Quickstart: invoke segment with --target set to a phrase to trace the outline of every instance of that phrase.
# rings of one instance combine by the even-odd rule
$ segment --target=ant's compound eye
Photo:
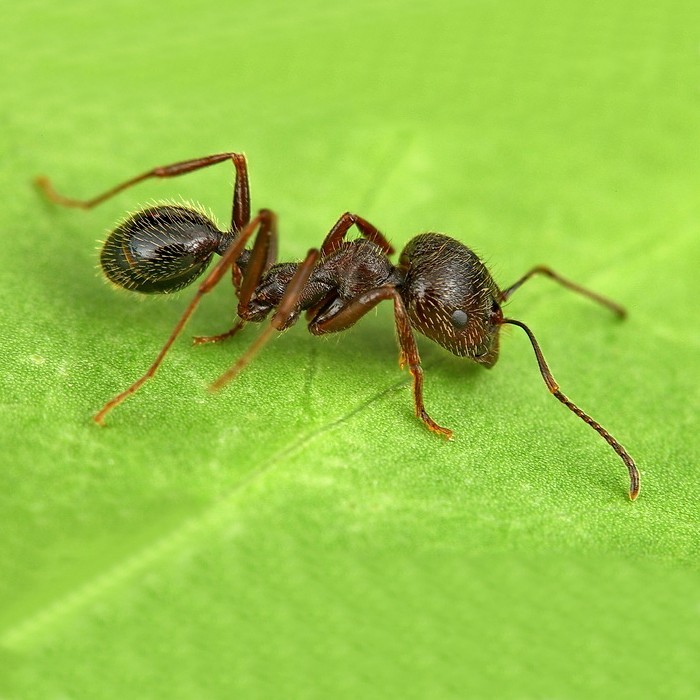
[[[455,328],[462,329],[466,327],[469,321],[469,317],[467,313],[461,309],[457,309],[452,313],[451,320]]]

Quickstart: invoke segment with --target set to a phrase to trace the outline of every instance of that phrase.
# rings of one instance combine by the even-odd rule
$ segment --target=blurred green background
[[[700,324],[690,288],[700,262],[698,2],[411,2],[109,2],[25,2],[5,9],[0,57],[1,240],[0,698],[484,698],[699,697],[700,616],[698,428]],[[346,334],[316,340],[299,325],[274,342],[225,393],[209,396],[204,387],[243,353],[256,328],[223,345],[193,349],[187,337],[228,329],[236,306],[230,288],[222,284],[201,309],[155,379],[97,430],[89,415],[141,373],[160,348],[189,295],[146,300],[115,292],[99,280],[95,242],[125,213],[149,201],[180,197],[201,202],[227,221],[233,176],[227,164],[176,180],[147,183],[87,213],[48,205],[30,186],[31,176],[46,172],[68,196],[88,196],[155,165],[227,150],[247,152],[255,207],[273,207],[280,215],[281,259],[296,260],[349,208],[374,222],[399,248],[422,230],[446,231],[477,250],[503,287],[541,262],[627,305],[626,323],[543,279],[530,282],[509,304],[509,314],[532,325],[562,389],[618,437],[641,465],[643,493],[634,505],[626,500],[626,470],[604,442],[547,394],[524,334],[505,332],[500,363],[489,373],[423,340],[427,409],[457,437],[449,444],[426,431],[413,416],[409,377],[398,371],[390,308],[379,309]]]

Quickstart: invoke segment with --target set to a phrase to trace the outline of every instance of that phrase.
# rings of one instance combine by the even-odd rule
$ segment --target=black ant
[[[128,388],[107,402],[93,419],[102,425],[106,415],[152,377],[202,298],[230,271],[238,300],[237,321],[231,329],[219,335],[195,338],[195,343],[219,342],[236,334],[248,321],[261,322],[274,310],[270,323],[235,364],[211,385],[211,390],[221,389],[247,365],[274,333],[292,326],[305,310],[309,330],[314,336],[346,330],[382,301],[392,301],[399,345],[399,365],[407,365],[413,379],[413,394],[416,414],[430,430],[451,439],[452,431],[437,424],[428,414],[423,404],[423,374],[413,328],[458,356],[466,357],[490,369],[499,356],[499,332],[503,323],[518,326],[529,336],[545,385],[556,398],[591,427],[613,448],[630,472],[629,498],[636,499],[641,482],[636,465],[621,443],[561,392],[530,329],[523,322],[503,316],[502,305],[517,289],[534,275],[545,275],[569,289],[602,304],[622,319],[627,312],[614,302],[565,279],[547,267],[535,267],[508,288],[501,290],[477,255],[457,240],[438,233],[424,233],[413,238],[402,251],[397,266],[388,259],[395,249],[374,226],[360,216],[346,212],[331,229],[319,249],[310,249],[301,263],[277,263],[277,216],[265,208],[251,219],[249,187],[246,160],[242,154],[223,153],[155,168],[120,184],[90,200],[70,199],[57,194],[46,177],[35,181],[51,201],[67,206],[88,209],[146,179],[174,177],[231,159],[236,169],[230,230],[220,231],[208,216],[188,206],[170,204],[149,207],[125,219],[108,237],[101,251],[101,266],[107,278],[117,286],[141,293],[171,293],[190,284],[205,271],[215,253],[222,257],[200,285],[151,367]],[[350,242],[345,237],[353,224],[364,237]],[[257,230],[252,249],[245,246]]]

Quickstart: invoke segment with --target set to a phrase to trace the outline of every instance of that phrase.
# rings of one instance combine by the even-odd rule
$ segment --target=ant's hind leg
[[[234,274],[234,284],[239,302],[239,311],[247,306],[264,273],[276,262],[278,245],[277,217],[270,211],[269,225],[262,228],[256,239],[245,269],[245,274],[241,276],[239,267],[234,262],[233,269],[238,275]],[[229,330],[221,334],[210,336],[197,336],[193,338],[193,344],[197,345],[224,341],[237,334],[245,325],[245,320],[239,317],[234,326]]]
[[[234,195],[232,217],[232,229],[239,232],[250,220],[250,196],[246,161],[245,155],[229,152],[179,162],[154,168],[119,184],[91,199],[83,200],[66,197],[56,192],[50,180],[45,176],[39,176],[35,178],[35,183],[47,198],[54,203],[69,207],[90,209],[117,194],[139,183],[152,178],[165,178],[174,177],[192,172],[228,160],[232,160],[236,169],[236,183],[234,189]]]
[[[341,306],[333,306],[330,314],[324,316],[323,310],[309,325],[309,331],[315,335],[346,330],[382,301],[393,300],[395,320],[399,343],[399,362],[402,368],[406,363],[413,378],[413,390],[415,411],[416,415],[431,431],[451,439],[453,434],[451,430],[438,425],[426,411],[423,400],[423,372],[417,347],[411,326],[409,317],[399,292],[392,286],[382,286],[369,291]]]
[[[209,336],[193,336],[193,345],[213,344],[224,341],[232,337],[244,328],[246,322],[242,319],[237,319],[237,320],[233,327],[226,331],[220,334]]]
[[[270,222],[274,215],[267,211],[261,211],[241,232],[232,245],[226,250],[221,259],[211,271],[200,285],[195,295],[187,306],[155,360],[144,374],[126,389],[108,401],[94,417],[95,422],[102,425],[107,414],[126,399],[140,389],[143,384],[155,374],[168,351],[183,329],[204,295],[211,291],[226,273],[228,268],[239,256],[253,232],[260,226],[261,230],[260,235],[270,226]]]
[[[302,263],[299,264],[292,278],[286,288],[277,309],[268,326],[255,340],[233,366],[212,383],[210,389],[214,391],[220,389],[234,378],[245,368],[272,336],[276,332],[286,329],[295,319],[296,307],[319,257],[319,249],[311,249]]]

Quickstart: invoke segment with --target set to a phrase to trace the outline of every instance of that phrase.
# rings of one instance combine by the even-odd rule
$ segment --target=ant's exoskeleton
[[[152,365],[137,381],[106,403],[93,419],[100,425],[110,411],[138,390],[155,372],[201,300],[230,270],[238,301],[238,318],[233,328],[219,335],[195,338],[195,343],[217,342],[234,335],[248,321],[261,322],[274,310],[270,323],[233,366],[210,386],[217,390],[236,377],[274,333],[292,326],[305,310],[309,330],[314,336],[346,330],[382,301],[393,301],[401,368],[407,365],[413,379],[413,394],[416,414],[430,430],[449,439],[453,432],[437,424],[426,412],[423,401],[423,374],[413,328],[456,355],[466,357],[490,369],[499,356],[499,334],[502,324],[518,325],[529,337],[543,378],[551,394],[602,436],[628,468],[630,481],[629,498],[636,499],[641,481],[633,459],[616,439],[561,392],[530,329],[520,321],[504,317],[501,305],[525,282],[536,274],[546,275],[567,288],[607,307],[622,319],[626,310],[612,301],[567,280],[546,267],[535,267],[512,285],[501,291],[477,255],[457,240],[435,232],[418,235],[405,246],[396,266],[388,259],[395,249],[371,223],[349,212],[342,215],[329,232],[319,249],[311,249],[301,263],[277,263],[277,222],[274,213],[264,208],[251,220],[248,177],[245,156],[235,153],[223,153],[155,168],[88,200],[69,199],[56,193],[47,178],[37,178],[37,183],[49,199],[61,205],[89,209],[144,179],[174,177],[231,159],[236,171],[230,230],[221,231],[207,215],[189,206],[168,204],[146,208],[124,220],[107,238],[101,252],[101,267],[109,280],[120,287],[143,293],[169,293],[187,286],[203,273],[215,253],[222,257],[205,278]],[[363,237],[349,242],[345,237],[354,224]],[[257,230],[252,249],[245,246]]]

